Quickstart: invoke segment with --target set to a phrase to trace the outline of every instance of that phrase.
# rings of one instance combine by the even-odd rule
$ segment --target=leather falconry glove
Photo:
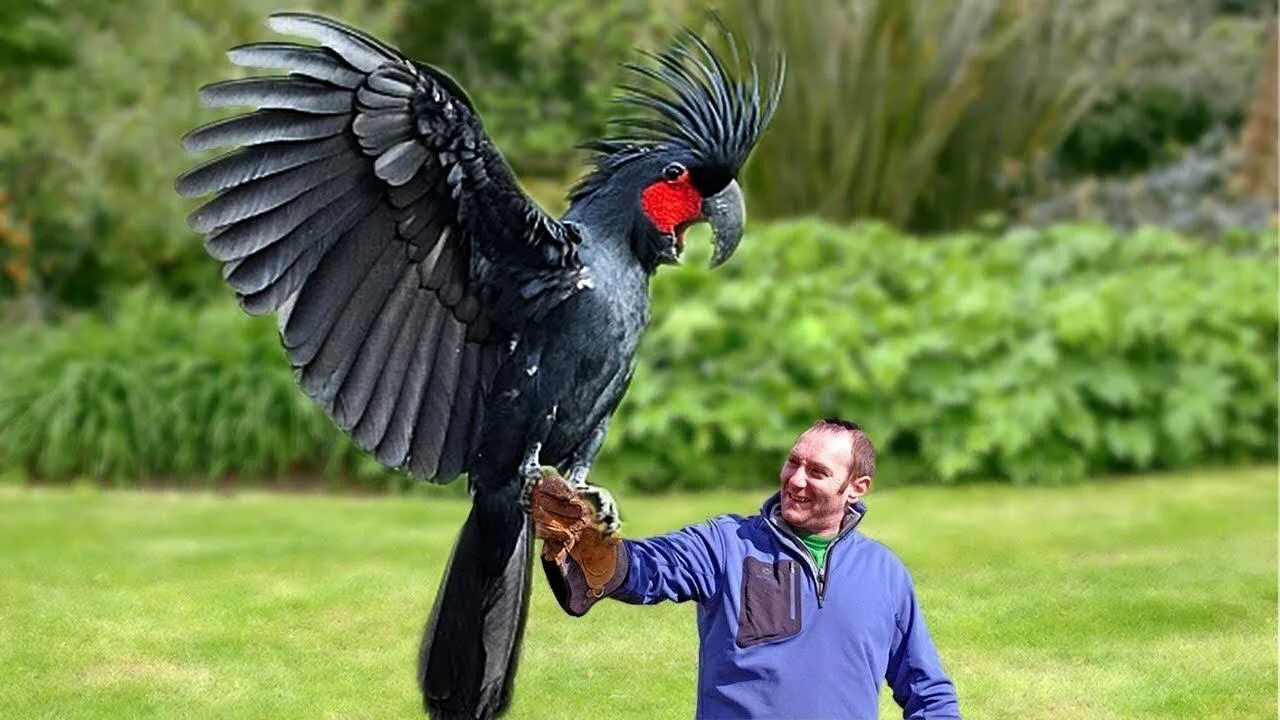
[[[626,578],[627,556],[618,537],[607,534],[605,527],[596,521],[596,507],[561,476],[548,474],[538,481],[532,492],[530,510],[536,537],[543,540],[541,562],[549,584],[557,600],[566,613],[576,617],[584,615],[599,599],[615,591]]]

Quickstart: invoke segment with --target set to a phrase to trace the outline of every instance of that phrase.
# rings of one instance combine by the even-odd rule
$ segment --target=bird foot
[[[611,493],[605,488],[589,484],[580,478],[573,484],[578,493],[592,503],[596,510],[595,519],[598,525],[602,526],[604,534],[609,537],[619,534],[621,522],[616,503]]]

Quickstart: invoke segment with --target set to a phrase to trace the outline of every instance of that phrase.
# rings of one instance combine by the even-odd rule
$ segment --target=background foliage
[[[655,283],[657,321],[641,352],[643,367],[612,432],[599,472],[650,489],[772,478],[780,450],[814,416],[835,411],[866,422],[891,460],[886,479],[952,481],[990,476],[1034,482],[1088,473],[1266,456],[1275,451],[1275,250],[1274,230],[1259,241],[1253,232],[1234,232],[1240,218],[1251,227],[1274,226],[1275,199],[1227,213],[1222,194],[1232,163],[1185,149],[1204,129],[1223,124],[1229,146],[1261,65],[1261,34],[1274,26],[1274,6],[1253,0],[722,0],[720,14],[764,50],[784,46],[791,64],[781,107],[744,177],[752,218],[814,213],[837,219],[879,218],[888,224],[760,226],[732,264],[714,277],[694,268],[664,274]],[[294,387],[268,321],[248,321],[231,304],[217,271],[182,218],[196,204],[173,193],[172,180],[202,158],[189,158],[178,145],[181,134],[218,116],[199,107],[195,88],[245,72],[231,67],[224,51],[234,45],[273,38],[262,22],[278,0],[0,0],[0,466],[55,480],[83,475],[122,481],[321,474],[336,483],[399,488],[405,479],[380,470],[345,441]],[[487,125],[535,195],[551,207],[579,168],[573,144],[602,130],[619,61],[662,46],[678,23],[708,30],[701,0],[312,0],[302,8],[334,14],[458,75],[482,110]],[[1066,207],[1074,212],[1024,213],[1033,223],[1088,213],[1127,228],[1154,221],[1194,230],[1196,237],[1078,225],[995,232],[1020,207]],[[1028,206],[1042,187],[1096,186],[1090,176],[1143,170],[1097,185],[1103,192],[1076,192]],[[951,233],[903,235],[893,228]]]
[[[1240,247],[1211,247],[1151,228],[1123,237],[1101,226],[1068,225],[995,237],[973,233],[925,241],[871,222],[847,227],[804,221],[756,228],[734,262],[716,273],[689,265],[655,278],[654,325],[641,346],[641,368],[614,422],[597,470],[599,477],[647,490],[769,484],[794,436],[816,417],[837,413],[866,425],[881,452],[880,482],[951,482],[979,477],[1041,483],[1077,479],[1089,473],[1186,466],[1201,462],[1269,458],[1276,454],[1277,236],[1240,238]],[[249,321],[228,301],[196,310],[131,295],[110,320],[89,319],[54,330],[26,331],[0,350],[0,459],[39,477],[103,476],[127,483],[140,476],[204,477],[323,473],[336,483],[396,487],[403,482],[363,457],[295,387],[269,319]]]
[[[7,121],[0,124],[0,188],[7,188],[10,205],[26,219],[36,240],[27,268],[28,289],[59,305],[94,308],[119,291],[147,282],[171,297],[208,297],[219,284],[216,264],[209,263],[196,236],[184,227],[183,217],[195,204],[176,195],[172,179],[194,163],[178,144],[182,133],[217,117],[201,108],[195,93],[198,86],[237,75],[224,53],[231,46],[268,37],[262,20],[279,4],[270,0],[237,0],[214,4],[192,0],[147,0],[137,3],[90,1],[57,4],[58,50],[70,58],[63,64],[28,64],[6,68],[3,75],[12,86],[3,103]],[[311,4],[315,9],[342,15],[372,31],[385,33],[389,21],[376,10],[357,10],[363,3],[333,0]]]
[[[70,59],[65,41],[60,35],[54,10],[47,0],[0,0],[0,67],[9,69],[9,73],[0,73],[0,77],[6,74],[12,75],[14,69],[62,65]],[[5,86],[0,80],[0,90]],[[0,107],[0,114],[5,113],[4,109]]]
[[[768,0],[724,0],[720,13],[763,46],[786,47],[791,68],[781,108],[745,179],[754,217],[816,212],[830,218],[878,217],[907,228],[948,229],[968,226],[981,212],[1004,209],[1040,187],[1042,173],[1110,172],[1169,157],[1209,123],[1238,121],[1261,59],[1260,36],[1269,25],[1267,4],[1169,0],[1138,4],[1091,0],[1050,3],[990,0],[937,3],[906,0],[812,0],[800,14],[793,4]],[[224,59],[228,46],[272,38],[262,19],[279,5],[273,0],[140,0],[135,3],[0,0],[0,91],[0,190],[7,195],[6,213],[29,229],[31,250],[5,255],[9,281],[0,285],[0,297],[33,294],[53,308],[98,308],[118,292],[145,282],[174,298],[210,298],[220,280],[181,218],[196,204],[173,193],[171,179],[195,162],[177,144],[182,133],[217,116],[199,107],[195,88],[242,73]],[[413,56],[444,66],[463,81],[485,116],[487,126],[538,198],[553,208],[580,165],[573,145],[602,131],[620,61],[633,58],[631,47],[662,48],[675,24],[707,25],[699,0],[483,1],[471,3],[315,0],[303,4],[394,40]]]
[[[1166,162],[1177,157],[1182,146],[1192,143],[1216,126],[1237,128],[1242,122],[1262,62],[1267,30],[1275,23],[1259,22],[1255,15],[1239,13],[1269,9],[1260,3],[1219,3],[1202,0],[1157,0],[1142,4],[1142,10],[1124,24],[1125,50],[1119,71],[1097,75],[1097,101],[1072,128],[1056,155],[1062,170],[1072,173],[1117,174],[1141,170],[1154,162]]]
[[[1042,231],[1017,230],[997,239],[974,232],[922,242],[876,223],[845,228],[806,220],[757,231],[725,273],[686,268],[656,281],[655,324],[641,348],[642,365],[614,424],[603,458],[618,462],[613,471],[646,488],[751,484],[770,477],[795,436],[815,418],[834,413],[866,425],[885,460],[878,469],[881,481],[947,482],[990,476],[1035,484],[1075,479],[1088,474],[1276,455],[1276,235],[1247,250],[1214,248],[1152,228],[1124,237],[1102,226],[1064,225]]]

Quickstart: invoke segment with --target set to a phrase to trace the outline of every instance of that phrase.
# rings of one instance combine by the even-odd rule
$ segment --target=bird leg
[[[588,486],[586,480],[589,470],[589,466],[582,464],[574,464],[571,467],[566,479],[573,486],[580,489]]]
[[[554,469],[545,470],[540,462],[540,453],[545,439],[550,432],[555,420],[558,410],[558,406],[552,406],[549,412],[543,415],[527,434],[527,449],[519,470],[522,481],[519,503],[522,509],[527,512],[531,509],[532,494],[534,486],[548,471],[555,473]]]
[[[519,502],[522,509],[527,512],[531,510],[532,493],[535,486],[543,476],[543,470],[539,461],[539,456],[541,448],[541,443],[533,443],[528,449],[520,468],[520,473],[522,481]]]
[[[607,535],[615,535],[620,528],[620,518],[616,503],[610,493],[604,488],[592,485],[587,482],[589,470],[604,441],[610,418],[605,417],[583,443],[578,447],[573,456],[573,460],[566,478],[579,494],[586,496],[596,508],[596,522],[605,527]]]

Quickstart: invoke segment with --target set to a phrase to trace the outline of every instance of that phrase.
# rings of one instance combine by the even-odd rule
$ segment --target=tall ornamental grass
[[[732,0],[721,8],[731,25],[743,28],[756,46],[784,48],[788,62],[787,84],[775,117],[748,170],[753,211],[773,217],[814,213],[836,220],[873,217],[913,229],[946,229],[961,226],[981,212],[1001,207],[1014,188],[1035,176],[1034,167],[1055,149],[1093,99],[1103,77],[1113,69],[1123,19],[1135,12],[1117,3],[980,0],[921,2],[914,0],[808,0],[802,5],[774,0]]]

